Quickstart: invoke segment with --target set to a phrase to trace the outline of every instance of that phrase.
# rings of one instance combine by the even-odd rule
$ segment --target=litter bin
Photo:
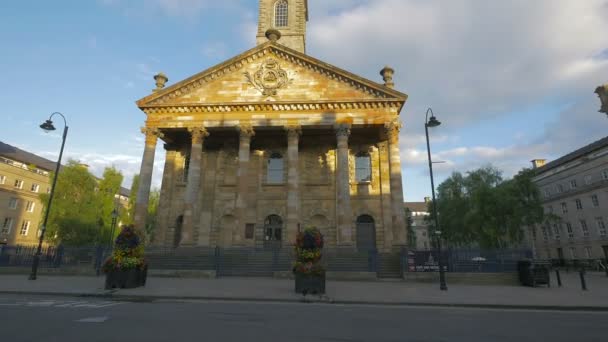
[[[518,263],[518,270],[520,283],[525,286],[535,287],[538,285],[545,285],[549,286],[550,284],[549,269],[545,263],[537,262],[530,260],[519,260]]]

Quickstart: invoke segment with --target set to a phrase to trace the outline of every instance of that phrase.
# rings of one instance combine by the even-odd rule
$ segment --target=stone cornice
[[[147,115],[162,114],[203,113],[251,112],[273,112],[277,111],[282,112],[288,111],[292,112],[322,110],[358,110],[375,109],[394,108],[399,110],[404,103],[396,100],[364,100],[362,101],[331,101],[309,102],[280,102],[244,103],[201,104],[201,103],[144,107],[142,109]]]
[[[295,64],[303,66],[315,72],[322,74],[331,79],[346,83],[358,90],[365,92],[379,99],[398,101],[401,108],[407,99],[408,95],[351,73],[274,42],[267,42],[213,67],[175,84],[154,93],[137,101],[137,105],[142,109],[167,104],[172,100],[197,89],[227,74],[235,71],[260,58],[264,58],[272,53]]]

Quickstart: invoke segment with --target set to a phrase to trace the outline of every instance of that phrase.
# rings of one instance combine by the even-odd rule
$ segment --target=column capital
[[[390,142],[393,143],[397,142],[398,140],[400,129],[402,128],[402,124],[400,120],[398,118],[394,118],[393,120],[386,122],[385,121],[384,128]]]
[[[255,132],[253,126],[249,123],[242,123],[236,126],[237,131],[239,131],[241,140],[242,139],[249,139],[254,136],[255,136]]]
[[[289,124],[285,126],[284,127],[284,128],[287,133],[289,138],[296,138],[300,136],[301,136],[302,133],[300,124]]]
[[[156,145],[158,137],[163,139],[164,135],[158,128],[154,127],[141,127],[141,131],[145,136],[145,144],[148,145]]]
[[[206,137],[209,136],[209,132],[207,131],[205,127],[188,127],[187,129],[188,131],[191,135],[192,140],[192,144],[201,144]]]
[[[351,125],[347,124],[338,124],[340,125],[336,125],[335,128],[337,138],[344,137],[348,138],[350,136],[351,130]]]

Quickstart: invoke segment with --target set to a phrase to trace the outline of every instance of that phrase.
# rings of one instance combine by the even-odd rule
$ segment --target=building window
[[[13,209],[14,210],[17,208],[18,204],[18,199],[16,198],[11,198],[9,199],[9,203],[8,205],[9,209]]]
[[[6,176],[2,175],[0,175],[0,185],[5,184],[6,178]]]
[[[584,180],[586,185],[590,185],[592,182],[592,176],[590,175],[588,175],[584,177]]]
[[[548,241],[548,234],[547,229],[546,227],[542,227],[543,237],[544,241]]]
[[[571,180],[570,183],[570,188],[572,189],[576,189],[577,187],[577,181],[575,180]]]
[[[570,247],[570,253],[571,259],[577,259],[577,255],[576,248],[574,247]]]
[[[582,203],[580,199],[576,199],[575,201],[576,205],[576,207],[578,210],[582,210],[583,208]]]
[[[566,202],[562,202],[561,205],[563,215],[564,214],[568,213],[567,203]]]
[[[14,220],[10,217],[6,217],[3,223],[2,228],[0,231],[0,234],[7,235],[10,233],[13,225]]]
[[[287,27],[288,25],[288,2],[285,0],[281,0],[276,3],[275,8],[275,27]]]
[[[589,237],[589,232],[588,227],[586,221],[587,220],[580,220],[581,231],[582,231],[584,237]]]
[[[599,207],[599,199],[597,195],[595,194],[591,196],[592,202],[594,207]]]
[[[23,221],[19,234],[22,236],[27,236],[31,223],[31,222],[26,220],[24,221]]]
[[[603,180],[608,180],[608,169],[602,171],[602,176]]]
[[[606,237],[607,233],[606,226],[602,217],[598,217],[597,219],[596,217],[596,222],[598,230],[599,235],[602,237]]]
[[[592,248],[588,246],[586,247],[584,247],[586,259],[592,259]]]
[[[567,222],[569,223],[566,223],[567,230],[568,236],[569,239],[573,239],[574,237],[573,227],[572,227],[571,223]]]
[[[558,184],[557,187],[557,189],[558,193],[562,193],[564,192],[564,188],[562,184]]]
[[[272,153],[268,161],[267,182],[273,184],[279,184],[283,183],[284,171],[284,161],[282,155],[278,153]]]
[[[32,184],[31,189],[32,192],[38,193],[39,191],[39,185],[37,184]]]
[[[23,187],[23,182],[24,181],[16,179],[18,180],[15,180],[14,187],[18,189],[22,189]]]
[[[34,212],[35,204],[33,201],[27,201],[26,207],[26,211],[31,213]]]
[[[560,229],[557,224],[554,224],[553,226],[554,232],[554,236],[555,240],[560,240]]]
[[[355,162],[355,177],[357,182],[371,182],[371,159],[369,154],[365,152],[361,152],[356,155]]]

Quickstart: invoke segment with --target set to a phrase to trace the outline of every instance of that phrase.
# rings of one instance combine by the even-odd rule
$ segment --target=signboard
[[[436,251],[408,251],[408,256],[407,260],[408,268],[408,272],[438,272],[439,270],[438,255]],[[444,271],[447,271],[447,265],[444,265]],[[444,259],[445,261],[445,254]]]

